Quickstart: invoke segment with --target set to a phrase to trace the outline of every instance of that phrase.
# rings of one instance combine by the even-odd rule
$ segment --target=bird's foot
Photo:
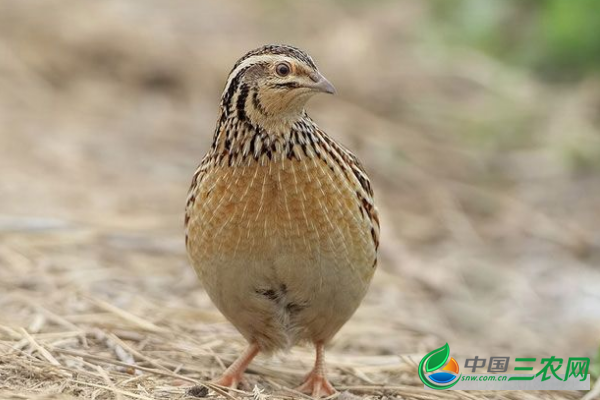
[[[296,388],[297,391],[308,394],[315,398],[326,397],[334,394],[337,392],[334,388],[323,374],[318,372],[312,371],[307,377],[303,384]]]
[[[213,384],[233,389],[237,389],[239,385],[245,382],[243,373],[235,374],[225,373],[218,378],[211,381]]]
[[[236,389],[240,383],[245,383],[244,376],[244,372],[252,360],[259,352],[259,348],[257,344],[253,343],[240,355],[236,361],[227,368],[221,376],[211,382],[217,385],[234,389]]]

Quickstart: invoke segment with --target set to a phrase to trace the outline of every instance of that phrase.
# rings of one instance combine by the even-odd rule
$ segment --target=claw
[[[218,378],[212,381],[214,384],[225,387],[236,389],[242,380],[243,379],[243,375],[244,374],[241,373],[237,374],[224,374],[222,375]]]
[[[307,376],[303,384],[296,388],[297,391],[311,395],[313,398],[317,398],[330,396],[336,393],[335,388],[330,383],[325,376],[324,355],[324,347],[322,343],[315,343],[316,349],[316,358],[314,368]]]
[[[229,366],[220,377],[213,381],[214,384],[225,387],[236,389],[240,383],[244,380],[244,372],[252,360],[259,352],[259,347],[255,344],[251,344],[240,356],[234,363]]]
[[[337,392],[334,388],[326,378],[326,377],[321,374],[317,373],[313,370],[307,377],[303,384],[296,388],[297,391],[308,394],[315,398],[326,397],[334,394]]]

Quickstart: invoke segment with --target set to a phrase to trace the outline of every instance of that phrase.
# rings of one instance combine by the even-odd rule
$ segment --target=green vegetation
[[[489,54],[510,62],[530,68],[548,80],[569,81],[578,80],[587,75],[600,73],[600,2],[596,0],[511,0],[492,2],[484,2],[477,0],[438,0],[433,3],[435,14],[443,26],[443,31],[449,39],[477,47]]]

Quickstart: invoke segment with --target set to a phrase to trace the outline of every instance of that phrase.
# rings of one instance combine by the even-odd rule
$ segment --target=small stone
[[[207,396],[209,391],[207,387],[202,385],[198,385],[192,387],[187,390],[187,395],[194,397],[202,398]]]

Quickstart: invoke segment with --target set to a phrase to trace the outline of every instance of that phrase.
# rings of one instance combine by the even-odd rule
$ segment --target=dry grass
[[[600,208],[600,180],[593,164],[598,141],[599,82],[590,80],[578,87],[554,88],[468,49],[450,49],[430,41],[426,31],[434,26],[424,2],[340,3],[209,3],[192,1],[98,2],[9,0],[0,4],[0,399],[129,399],[190,398],[188,386],[209,383],[245,344],[211,304],[187,263],[182,241],[182,207],[192,171],[210,142],[218,99],[228,69],[243,52],[266,42],[291,42],[307,49],[339,90],[338,98],[316,99],[310,113],[328,131],[358,152],[373,177],[383,224],[380,270],[362,307],[333,342],[327,354],[333,383],[342,391],[340,398],[468,399],[577,399],[583,392],[433,392],[423,390],[415,371],[421,356],[447,340],[460,365],[466,356],[592,356],[597,351],[600,328]],[[269,359],[259,357],[251,366],[247,390],[228,394],[212,387],[210,397],[298,398],[292,390],[312,365],[312,350],[297,348]]]
[[[188,388],[193,385],[206,385],[210,392],[195,391],[203,396],[230,398],[296,398],[305,397],[292,389],[310,368],[313,355],[310,349],[297,348],[289,353],[269,359],[259,357],[251,366],[246,389],[228,393],[208,382],[220,372],[244,346],[243,339],[209,306],[207,297],[197,289],[192,274],[177,268],[165,268],[163,272],[149,275],[145,263],[127,263],[127,273],[120,267],[77,267],[67,264],[59,254],[49,254],[45,234],[38,234],[39,253],[56,260],[56,265],[45,264],[34,257],[23,255],[37,253],[32,249],[17,245],[18,238],[3,249],[1,256],[6,263],[0,276],[4,285],[12,289],[0,300],[4,318],[11,317],[0,325],[0,398],[15,399],[25,398],[54,399],[86,398],[93,399],[174,399],[195,398]],[[339,398],[353,399],[357,396],[420,399],[458,399],[470,396],[460,392],[433,393],[424,390],[416,377],[416,365],[423,354],[379,355],[356,347],[361,336],[366,344],[370,328],[354,320],[332,347],[328,359],[331,378],[342,393]],[[70,253],[69,248],[78,247],[82,253],[100,251],[108,257],[114,251],[96,236],[72,242],[72,233],[64,235],[53,233],[51,238],[63,244],[61,253]],[[552,393],[525,394],[516,392],[496,393],[481,392],[476,397],[504,399],[548,398],[573,399],[582,397],[579,393],[563,393],[558,397]],[[181,261],[178,253],[154,255],[154,264],[177,264]],[[408,334],[384,325],[377,328],[378,334],[405,340]],[[150,259],[142,249],[119,246],[135,258]],[[361,320],[370,320],[369,315],[363,315]]]

